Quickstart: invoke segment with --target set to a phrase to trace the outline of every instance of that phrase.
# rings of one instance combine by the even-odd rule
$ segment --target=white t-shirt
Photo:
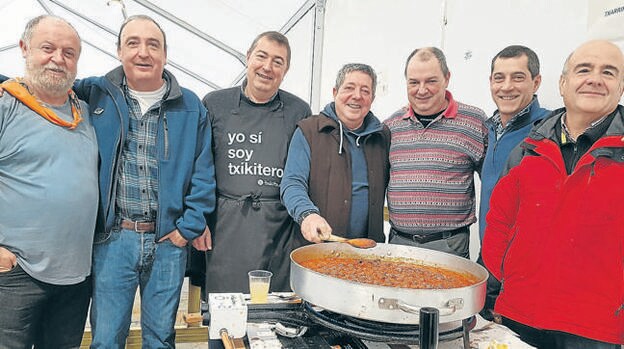
[[[167,90],[167,85],[166,80],[162,86],[158,89],[154,91],[146,91],[148,92],[138,91],[134,90],[128,87],[129,94],[132,98],[137,100],[139,104],[141,111],[142,116],[153,106],[157,103],[161,101]]]

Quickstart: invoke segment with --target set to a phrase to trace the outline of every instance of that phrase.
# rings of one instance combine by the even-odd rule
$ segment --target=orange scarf
[[[78,98],[72,90],[68,90],[68,96],[70,100],[73,118],[73,122],[68,122],[57,116],[55,112],[45,106],[29,91],[28,87],[24,84],[20,78],[17,78],[8,80],[1,84],[0,87],[35,112],[47,120],[59,126],[66,127],[71,130],[75,129],[82,120],[81,113],[81,107]]]

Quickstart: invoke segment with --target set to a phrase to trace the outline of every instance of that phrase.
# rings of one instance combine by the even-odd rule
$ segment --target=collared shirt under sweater
[[[390,179],[387,192],[390,222],[393,228],[404,233],[429,233],[452,230],[469,225],[476,221],[475,214],[475,200],[474,173],[480,171],[487,144],[487,130],[484,124],[486,116],[481,109],[455,101],[450,92],[446,91],[448,106],[445,111],[425,127],[418,121],[411,107],[401,109],[385,121],[391,131],[392,136],[390,154]]]

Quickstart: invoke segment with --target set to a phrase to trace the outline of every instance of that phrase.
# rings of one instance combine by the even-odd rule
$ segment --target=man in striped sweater
[[[444,54],[440,49],[433,47],[415,49],[407,59],[405,70],[409,105],[397,111],[385,121],[391,132],[390,167],[390,179],[387,192],[391,229],[388,242],[433,249],[469,258],[469,226],[476,221],[475,206],[474,172],[480,172],[487,145],[487,130],[484,124],[486,116],[481,109],[456,101],[447,89],[451,77]]]

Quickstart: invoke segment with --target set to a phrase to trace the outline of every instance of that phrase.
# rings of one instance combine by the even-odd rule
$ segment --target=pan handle
[[[386,309],[390,310],[399,309],[405,312],[414,314],[418,314],[422,307],[409,304],[397,299],[387,298],[380,298],[378,301],[378,306],[382,309]],[[454,314],[458,310],[462,309],[464,305],[464,301],[463,298],[455,298],[446,302],[443,307],[437,307],[441,316],[448,316]]]

